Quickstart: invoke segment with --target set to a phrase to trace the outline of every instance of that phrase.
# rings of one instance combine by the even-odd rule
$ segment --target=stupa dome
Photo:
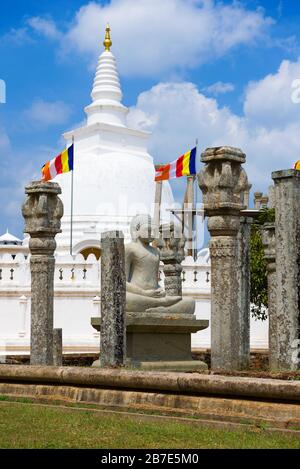
[[[152,156],[148,153],[147,146],[150,133],[128,127],[126,117],[129,109],[122,104],[122,94],[116,60],[111,50],[110,28],[106,28],[105,50],[100,55],[91,94],[92,102],[85,109],[87,121],[85,126],[65,133],[64,137],[69,147],[74,141],[73,204],[73,252],[77,253],[89,247],[100,246],[101,232],[111,230],[123,230],[126,240],[130,239],[129,227],[132,217],[139,213],[154,214],[155,184],[155,170]],[[69,251],[71,220],[71,173],[58,175],[56,179],[62,188],[62,198],[64,205],[64,216],[62,220],[62,234],[57,236],[58,251]],[[174,201],[169,182],[163,182],[162,206],[172,207]],[[169,213],[162,210],[162,219],[169,217]]]

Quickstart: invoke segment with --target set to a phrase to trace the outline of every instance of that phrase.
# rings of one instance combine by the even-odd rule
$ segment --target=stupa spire
[[[105,51],[110,51],[110,49],[112,45],[112,43],[110,35],[110,28],[109,23],[107,23],[105,36],[105,40],[104,40],[103,44],[105,48]]]
[[[88,116],[88,125],[98,123],[105,123],[126,126],[126,117],[128,110],[122,103],[122,94],[116,60],[110,49],[112,43],[110,35],[110,27],[108,23],[106,27],[105,38],[103,44],[105,49],[100,55],[94,81],[91,95],[92,99],[92,103],[84,109]]]

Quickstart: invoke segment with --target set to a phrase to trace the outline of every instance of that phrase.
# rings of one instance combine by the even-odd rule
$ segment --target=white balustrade
[[[99,343],[99,334],[90,326],[90,318],[100,314],[100,262],[91,253],[85,261],[82,255],[72,255],[56,256],[55,275],[55,296],[54,303],[56,327],[62,327],[64,331],[65,342],[70,349],[86,351],[93,349],[97,350]],[[2,254],[0,258],[0,340],[5,339],[12,345],[15,344],[21,346],[28,342],[27,349],[29,345],[30,319],[30,257],[23,254],[17,254],[14,258],[9,254]],[[210,319],[210,274],[211,270],[210,266],[209,249],[202,249],[195,260],[191,257],[187,257],[182,263],[183,295],[196,298],[196,314],[198,319]],[[267,347],[267,323],[255,323],[251,319],[251,347]],[[210,328],[198,334],[192,334],[192,348],[205,348],[210,346]],[[160,271],[160,284],[163,288],[164,282],[163,265]]]

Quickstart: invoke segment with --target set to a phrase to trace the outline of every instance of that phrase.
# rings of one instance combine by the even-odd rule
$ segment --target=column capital
[[[25,188],[26,198],[22,208],[22,213],[25,220],[25,225],[24,232],[30,234],[29,248],[32,254],[43,255],[53,254],[56,247],[54,238],[56,234],[61,232],[61,219],[63,215],[63,205],[61,200],[58,196],[61,192],[61,188],[57,183],[53,183],[41,181],[33,181]]]
[[[25,227],[24,232],[29,233],[31,237],[52,237],[61,232],[60,225],[60,221],[63,215],[63,205],[61,200],[58,196],[61,192],[61,188],[57,183],[53,183],[41,181],[32,181],[25,189],[25,193],[27,196],[22,207],[22,213],[25,220]]]
[[[160,225],[159,230],[159,238],[157,241],[157,247],[160,253],[160,260],[165,264],[169,264],[180,263],[184,260],[185,256],[184,250],[185,242],[185,238],[182,232],[181,228],[174,225],[173,223],[166,224]]]
[[[298,170],[292,169],[289,169],[285,170],[281,170],[273,172],[272,173],[272,179],[276,182],[281,179],[296,178],[300,178],[300,171]]]
[[[240,149],[232,147],[224,147],[208,148],[201,156],[201,160],[205,165],[198,175],[198,183],[203,195],[204,208],[208,216],[229,215],[234,215],[238,216],[240,211],[246,208],[244,204],[244,194],[247,190],[249,186],[247,175],[241,164],[245,163],[246,159],[245,155]]]
[[[233,147],[229,146],[222,146],[220,147],[215,147],[207,148],[201,155],[201,161],[205,163],[218,161],[230,161],[238,163],[245,163],[246,159],[246,155],[238,148]]]

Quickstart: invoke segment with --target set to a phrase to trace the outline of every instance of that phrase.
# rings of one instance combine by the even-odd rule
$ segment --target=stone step
[[[300,432],[300,406],[292,403],[267,402],[243,399],[226,398],[222,396],[215,397],[201,396],[191,396],[180,394],[135,391],[110,389],[92,388],[76,386],[26,383],[2,383],[0,385],[0,395],[15,399],[26,398],[38,402],[56,402],[68,404],[74,403],[95,406],[102,409],[129,412],[138,412],[146,415],[150,414],[187,418],[197,422],[202,421],[219,422],[225,424],[248,425],[265,429],[288,429]]]

